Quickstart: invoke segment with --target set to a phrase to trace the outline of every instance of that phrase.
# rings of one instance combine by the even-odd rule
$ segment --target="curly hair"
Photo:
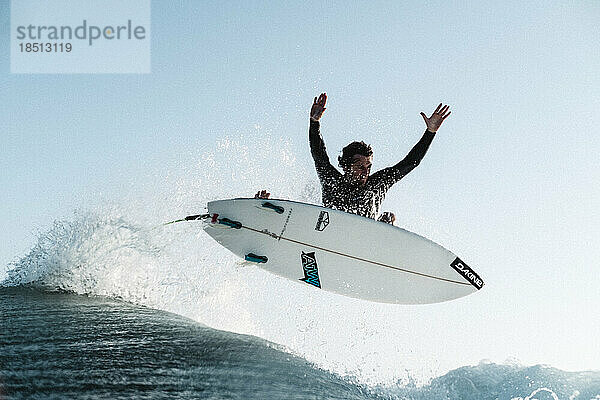
[[[344,147],[342,151],[342,155],[338,157],[339,166],[342,168],[346,168],[352,164],[354,155],[362,155],[366,157],[369,157],[373,155],[372,147],[362,141],[356,141],[351,143]]]

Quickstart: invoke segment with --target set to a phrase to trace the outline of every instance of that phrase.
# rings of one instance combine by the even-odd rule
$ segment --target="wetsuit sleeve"
[[[424,157],[436,133],[426,130],[423,136],[407,155],[407,156],[395,165],[378,171],[371,176],[371,179],[377,183],[375,184],[383,184],[384,189],[386,190],[401,179],[416,167]]]
[[[331,164],[327,154],[325,144],[320,132],[320,125],[319,121],[313,121],[311,118],[310,122],[309,137],[309,141],[312,155],[318,175],[322,182],[324,178],[333,177],[340,174]]]

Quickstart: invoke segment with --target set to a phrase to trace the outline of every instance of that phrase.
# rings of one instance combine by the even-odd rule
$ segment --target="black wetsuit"
[[[352,183],[330,163],[326,150],[325,144],[320,133],[320,122],[310,120],[309,139],[311,150],[318,176],[322,186],[322,201],[324,206],[356,214],[375,219],[379,213],[380,207],[389,188],[416,167],[425,155],[434,137],[435,133],[426,130],[422,138],[412,149],[405,158],[393,166],[380,170],[369,176],[364,186]]]

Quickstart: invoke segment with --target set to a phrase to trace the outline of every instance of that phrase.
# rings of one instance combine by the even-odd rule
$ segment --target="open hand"
[[[326,93],[322,93],[319,97],[320,98],[315,97],[314,100],[311,110],[310,115],[311,120],[318,121],[321,117],[324,111],[326,110],[325,105],[327,100],[327,96]]]
[[[448,105],[443,105],[443,107],[441,102],[432,115],[428,119],[423,112],[420,113],[424,120],[427,126],[427,130],[431,132],[437,132],[437,131],[443,122],[451,113]]]

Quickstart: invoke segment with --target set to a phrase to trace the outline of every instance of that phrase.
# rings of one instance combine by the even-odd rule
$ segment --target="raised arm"
[[[309,141],[312,155],[318,175],[321,180],[329,175],[339,173],[331,164],[327,154],[325,144],[320,132],[320,123],[319,121],[326,108],[325,108],[327,97],[326,93],[322,93],[319,98],[315,97],[310,114],[310,118]]]
[[[424,157],[437,131],[445,119],[450,115],[449,106],[440,104],[429,118],[421,111],[421,116],[424,118],[427,128],[421,139],[411,150],[406,157],[395,165],[378,171],[371,176],[371,180],[377,181],[378,180],[383,182],[387,188],[401,179],[419,165],[419,164]]]

